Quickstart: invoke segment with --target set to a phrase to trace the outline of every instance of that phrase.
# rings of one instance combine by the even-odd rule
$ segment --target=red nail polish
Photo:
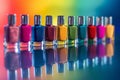
[[[90,39],[94,40],[96,37],[96,26],[94,24],[94,17],[88,17],[88,39]]]
[[[55,38],[56,34],[55,36],[56,30],[55,26],[52,25],[52,16],[46,16],[46,21],[45,34],[45,39],[46,43],[45,41],[46,45],[54,45],[55,44],[55,40],[56,36]]]
[[[8,15],[8,25],[4,27],[4,32],[5,36],[4,34],[5,39],[4,37],[4,43],[5,47],[10,48],[16,48],[14,47],[18,46],[19,36],[19,27],[16,26],[16,15],[15,14],[12,14]]]

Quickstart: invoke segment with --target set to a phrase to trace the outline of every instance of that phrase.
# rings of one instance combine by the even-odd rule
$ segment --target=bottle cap
[[[64,64],[63,63],[59,63],[58,66],[58,72],[60,73],[64,73]]]
[[[68,16],[68,25],[74,25],[75,22],[74,19],[75,21],[74,16]]]
[[[96,17],[96,25],[104,25],[104,17]]]
[[[39,15],[35,15],[34,18],[34,25],[40,25],[41,23],[41,16]]]
[[[27,69],[23,69],[22,72],[23,78],[28,78],[29,74],[28,76],[29,73],[29,70]]]
[[[58,22],[57,20],[58,25],[63,25],[64,23],[64,16],[58,16]]]
[[[47,66],[46,64],[46,68],[47,74],[52,74],[52,65],[48,64]]]
[[[35,76],[37,77],[41,76],[41,68],[39,67],[35,67]]]
[[[94,25],[94,16],[90,16],[89,18],[88,16],[88,25]]]
[[[10,25],[14,25],[16,22],[16,14],[9,14],[8,17],[8,24]]]
[[[21,24],[28,24],[29,20],[28,22],[28,15],[22,15],[21,18]]]
[[[52,16],[46,16],[46,25],[52,25]]]
[[[112,24],[112,18],[111,15],[108,19],[108,24]]]
[[[84,25],[85,23],[85,16],[78,16],[78,25]]]

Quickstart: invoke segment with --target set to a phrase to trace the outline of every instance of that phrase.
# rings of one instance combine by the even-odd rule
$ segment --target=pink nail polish
[[[104,19],[103,21],[104,18],[102,17],[98,17],[96,18],[97,22],[96,20],[97,24],[97,38],[100,39],[105,40],[105,27],[103,23]]]
[[[4,27],[4,35],[5,33],[4,38],[4,46],[8,48],[14,48],[18,46],[19,36],[19,27],[16,26],[16,15],[15,14],[12,14],[8,15],[8,25]]]
[[[21,20],[20,33],[20,43],[21,41],[20,47],[26,47],[30,46],[31,36],[31,32],[32,30],[30,24],[29,26],[29,22],[28,15],[23,15],[21,16]]]

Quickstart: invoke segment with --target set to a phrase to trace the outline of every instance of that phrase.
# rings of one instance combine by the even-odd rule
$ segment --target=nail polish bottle
[[[97,46],[97,55],[99,59],[98,62],[99,60],[98,64],[101,66],[105,64],[104,62],[106,53],[106,49],[104,44],[102,43],[98,43]]]
[[[96,51],[97,53],[96,48],[96,44],[94,43],[90,43],[92,44],[88,44],[88,66],[91,67],[95,67],[96,65],[97,60],[96,62],[97,57],[96,59],[97,55]]]
[[[68,44],[75,44],[76,43],[77,35],[77,26],[75,26],[75,21],[74,16],[69,16],[68,19]]]
[[[34,71],[35,77],[41,77],[42,73],[42,66],[46,65],[45,64],[45,59],[44,50],[40,47],[34,47],[33,54],[32,52],[33,56],[33,61]]]
[[[85,24],[85,16],[78,16],[78,43],[80,43],[82,41],[87,41],[87,26]]]
[[[68,70],[70,71],[74,71],[76,66],[75,67],[75,63],[77,60],[77,50],[76,46],[69,46],[68,49]]]
[[[55,32],[56,34],[56,27],[52,25],[52,16],[46,16],[46,21],[45,34],[45,44],[48,45],[55,45],[56,43],[55,44],[56,40],[55,42],[56,36]]]
[[[29,74],[30,75],[29,69],[30,69],[31,66],[32,68],[32,54],[30,50],[27,49],[29,48],[21,48],[20,54],[21,52],[20,56],[21,54],[21,64],[22,74],[22,78],[25,79],[29,79],[30,78]]]
[[[94,17],[92,16],[90,17],[88,17],[88,40],[90,40],[95,41],[96,35],[96,26],[94,24]]]
[[[35,47],[39,46],[43,46],[44,42],[45,30],[45,26],[44,28],[41,24],[41,16],[39,15],[35,15],[34,18],[34,26],[32,28],[32,40],[33,46],[37,46]]]
[[[53,73],[53,66],[55,63],[55,51],[53,47],[54,46],[47,46],[45,50],[46,55],[45,53],[46,63],[46,74],[48,75],[52,75]]]
[[[16,70],[20,68],[20,57],[19,52],[16,52],[15,49],[6,49],[5,52],[5,59],[4,57],[5,65],[6,70],[7,68],[8,76],[8,80],[16,80],[16,76],[19,74],[15,73],[18,71]]]
[[[20,42],[20,47],[29,47],[30,46],[31,36],[32,28],[29,24],[29,19],[28,15],[23,15],[21,16],[21,20],[20,33],[20,40],[21,44]]]
[[[86,65],[87,55],[87,45],[83,43],[82,45],[78,45],[78,69],[81,69],[86,68],[87,64]]]
[[[65,67],[65,63],[67,63],[68,55],[68,50],[67,46],[58,46],[57,49],[57,62],[58,68],[57,66],[58,70],[58,73],[64,73],[65,69],[64,71]]]
[[[103,17],[96,17],[96,22],[97,26],[96,24],[97,28],[97,40],[100,40],[105,41],[105,32],[104,19]]]
[[[16,26],[16,15],[14,14],[9,14],[8,17],[8,23],[4,28],[4,46],[8,48],[13,48],[18,47],[19,37],[19,27]]]
[[[57,20],[58,26],[57,30],[58,28],[57,33],[57,43],[58,45],[62,45],[66,44],[68,33],[67,35],[68,31],[67,27],[68,26],[64,25],[64,16],[58,16],[58,22]]]
[[[112,17],[106,18],[108,17],[105,17],[105,21],[106,29],[106,38],[112,40],[114,40],[114,25],[112,25]]]
[[[106,54],[107,60],[107,64],[111,65],[112,63],[112,58],[114,55],[114,46],[112,45],[114,45],[111,41],[110,43],[106,43]]]

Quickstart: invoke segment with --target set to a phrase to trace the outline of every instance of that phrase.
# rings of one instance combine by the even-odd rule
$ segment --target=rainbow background
[[[52,15],[54,17],[54,21],[53,24],[56,24],[57,16],[60,15],[65,15],[66,19],[66,24],[67,22],[67,16],[70,15],[78,16],[79,15],[92,16],[90,15],[97,16],[113,16],[114,18],[114,25],[116,25],[116,29],[116,33],[120,33],[120,28],[118,27],[120,24],[120,17],[119,0],[0,0],[0,50],[0,80],[5,80],[7,79],[6,74],[7,76],[7,73],[2,65],[4,65],[3,48],[3,41],[4,25],[7,24],[7,15],[13,13],[17,14],[17,25],[20,25],[20,15],[23,14],[29,14],[30,18],[30,24],[33,25],[33,18],[34,14],[40,14],[42,17],[42,23],[44,26],[45,22],[45,16],[48,15]]]

